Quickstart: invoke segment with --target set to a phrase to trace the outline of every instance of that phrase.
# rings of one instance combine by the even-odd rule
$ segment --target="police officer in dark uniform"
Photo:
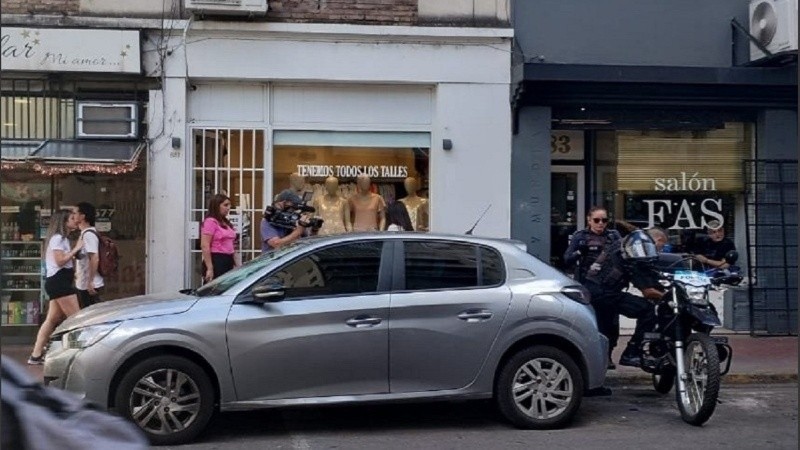
[[[649,234],[641,230],[637,230],[632,232],[623,239],[608,244],[588,270],[584,284],[592,295],[592,303],[597,314],[599,331],[609,339],[609,351],[616,347],[619,335],[618,327],[609,329],[607,325],[610,321],[609,315],[613,313],[636,319],[636,327],[628,344],[620,359],[619,364],[638,367],[641,363],[641,343],[645,332],[652,331],[657,323],[653,303],[642,297],[624,291],[631,283],[640,290],[645,297],[653,300],[660,299],[664,292],[655,273],[650,269],[650,264],[658,258],[657,246]]]
[[[587,228],[576,232],[572,235],[569,246],[564,255],[563,259],[568,270],[574,268],[575,279],[583,284],[586,279],[586,274],[599,255],[608,244],[621,239],[619,232],[608,227],[609,220],[607,210],[598,206],[593,206],[587,216]],[[615,308],[604,308],[599,305],[595,305],[595,309],[599,328],[601,333],[606,336],[618,335],[619,317]],[[616,368],[610,358],[611,353],[609,352],[608,369]]]

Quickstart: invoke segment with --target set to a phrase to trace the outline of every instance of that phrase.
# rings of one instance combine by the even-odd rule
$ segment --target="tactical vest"
[[[622,240],[616,240],[605,245],[601,253],[586,273],[586,279],[609,291],[620,291],[628,285],[628,281],[627,272],[625,268],[626,262],[622,256]]]
[[[579,246],[583,246],[588,249],[585,255],[582,255],[578,263],[576,274],[577,281],[582,282],[586,279],[588,271],[592,265],[601,254],[606,246],[610,243],[615,241],[619,236],[610,231],[607,231],[602,234],[598,235],[592,232],[582,232],[580,238]]]

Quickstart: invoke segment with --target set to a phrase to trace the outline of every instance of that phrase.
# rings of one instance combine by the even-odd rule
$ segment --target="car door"
[[[312,251],[291,261],[253,285],[250,289],[267,280],[271,283],[277,278],[284,285],[284,298],[262,304],[253,302],[249,290],[240,294],[230,311],[226,326],[231,367],[238,400],[243,401],[384,393],[388,392],[388,317],[390,277],[388,263],[381,267],[391,250],[384,254],[382,240],[370,240],[334,245]]]
[[[390,388],[392,393],[455,389],[468,385],[477,375],[498,332],[507,312],[511,298],[510,290],[505,286],[505,270],[501,255],[496,250],[467,243],[424,240],[399,242],[395,249],[394,291],[391,298],[389,342],[390,352]]]

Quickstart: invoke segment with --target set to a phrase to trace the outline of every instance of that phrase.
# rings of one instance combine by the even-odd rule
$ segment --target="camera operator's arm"
[[[298,239],[303,236],[306,229],[299,225],[287,235],[282,237],[276,236],[271,237],[266,241],[268,246],[274,249],[280,248],[282,246],[292,242]]]

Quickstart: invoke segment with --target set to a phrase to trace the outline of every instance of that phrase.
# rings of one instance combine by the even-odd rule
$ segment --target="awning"
[[[118,174],[132,171],[137,167],[139,156],[143,148],[147,145],[145,141],[100,141],[78,140],[47,140],[26,158],[27,162],[31,164],[33,169],[47,175],[81,172],[94,172]]]
[[[32,141],[4,141],[0,143],[0,160],[2,163],[2,170],[18,168],[26,163],[29,156],[43,144],[42,142]]]

